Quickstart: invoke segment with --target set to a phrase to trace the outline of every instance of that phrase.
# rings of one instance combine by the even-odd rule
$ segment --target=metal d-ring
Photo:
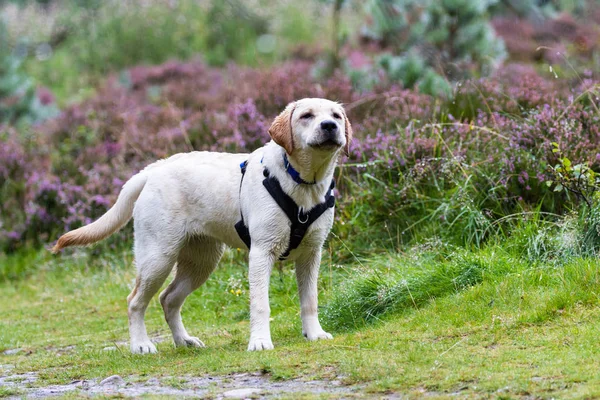
[[[298,212],[298,216],[297,214],[298,221],[302,224],[303,224],[307,223],[309,219],[309,215],[307,213],[304,222],[301,218],[302,213],[303,214],[301,209],[299,207]]]

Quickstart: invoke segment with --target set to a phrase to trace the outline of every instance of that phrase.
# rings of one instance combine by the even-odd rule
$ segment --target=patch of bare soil
[[[0,369],[4,372],[0,379],[0,386],[10,391],[14,390],[15,394],[12,398],[43,398],[67,395],[93,396],[97,395],[112,396],[137,397],[146,395],[195,398],[233,399],[258,398],[276,398],[282,396],[292,397],[296,394],[310,394],[336,398],[362,398],[366,395],[361,392],[362,386],[344,386],[341,381],[307,381],[299,379],[284,381],[273,381],[267,376],[260,373],[242,373],[223,376],[211,376],[195,377],[191,376],[151,378],[143,380],[135,376],[122,377],[117,375],[98,379],[80,380],[60,385],[36,386],[38,379],[37,373],[10,374],[11,366],[4,365]]]

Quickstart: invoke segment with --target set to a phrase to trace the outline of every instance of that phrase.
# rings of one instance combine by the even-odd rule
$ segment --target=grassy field
[[[23,349],[15,354],[2,355],[2,363],[16,366],[10,373],[38,371],[40,379],[34,385],[62,384],[81,379],[103,378],[115,374],[135,380],[210,374],[218,376],[236,372],[259,372],[274,380],[307,379],[340,380],[346,385],[359,387],[358,395],[396,393],[415,398],[427,395],[435,396],[529,398],[592,398],[600,395],[600,350],[596,344],[600,329],[599,295],[600,260],[575,258],[561,265],[532,263],[496,245],[474,252],[451,253],[440,265],[456,263],[471,257],[486,265],[479,281],[426,297],[416,285],[413,301],[365,324],[336,329],[334,341],[308,343],[302,338],[293,268],[287,264],[273,274],[271,285],[274,351],[255,353],[245,352],[248,336],[248,300],[245,262],[236,251],[229,252],[207,284],[188,299],[182,314],[189,330],[206,342],[206,349],[174,349],[158,300],[154,299],[147,314],[148,330],[159,342],[157,355],[133,356],[128,350],[126,298],[135,277],[130,253],[126,251],[96,258],[84,252],[54,258],[44,253],[35,254],[38,269],[25,280],[0,285],[5,301],[0,303],[0,350]],[[404,278],[409,291],[416,277],[435,274],[424,266],[440,253],[414,250],[403,255],[385,255],[350,266],[340,267],[324,259],[321,278],[321,299],[326,315],[344,304],[331,300],[336,287],[351,285],[364,266],[383,279],[391,273]],[[326,317],[325,329],[333,327]],[[10,257],[2,263],[15,262]]]

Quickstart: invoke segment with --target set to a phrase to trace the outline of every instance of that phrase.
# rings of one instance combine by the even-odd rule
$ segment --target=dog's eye
[[[309,113],[305,113],[300,116],[301,119],[310,119],[314,117],[314,115],[312,113],[308,112]]]
[[[334,113],[332,114],[335,119],[341,119],[341,115],[337,113]]]

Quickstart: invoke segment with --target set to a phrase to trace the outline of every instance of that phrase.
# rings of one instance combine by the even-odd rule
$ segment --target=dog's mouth
[[[321,142],[316,143],[312,143],[309,145],[313,148],[321,150],[335,150],[341,147],[343,145],[337,141],[337,140],[329,138]]]

